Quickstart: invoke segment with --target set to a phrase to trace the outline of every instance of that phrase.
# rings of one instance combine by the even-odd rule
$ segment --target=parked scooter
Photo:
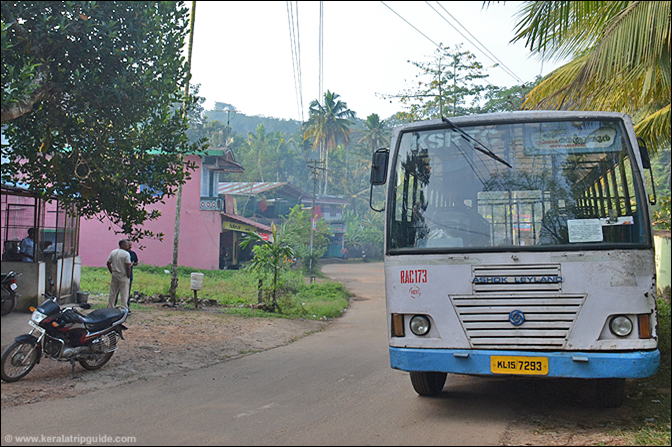
[[[70,361],[74,377],[75,362],[79,362],[82,367],[88,370],[97,370],[107,363],[117,349],[117,337],[124,339],[122,331],[128,329],[123,325],[128,315],[128,310],[124,308],[98,309],[85,316],[75,308],[89,309],[91,304],[85,303],[70,307],[60,308],[54,295],[47,294],[47,299],[34,311],[28,323],[33,327],[30,333],[18,336],[12,344],[2,353],[0,374],[3,381],[13,382],[25,377],[40,360],[43,355],[57,361]]]
[[[16,274],[13,270],[6,274],[1,274],[1,299],[2,297],[1,306],[1,315],[4,316],[8,314],[14,310],[18,297],[18,293],[17,291],[18,287],[16,283],[17,278],[21,276],[21,274]]]

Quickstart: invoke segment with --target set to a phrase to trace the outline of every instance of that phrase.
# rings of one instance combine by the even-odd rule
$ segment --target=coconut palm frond
[[[644,74],[644,81],[640,95],[644,98],[654,89],[653,85],[660,79],[670,90],[669,62],[666,67],[660,65],[665,58],[669,61],[670,41],[670,10],[671,2],[632,2],[609,22],[607,29],[592,53],[584,68],[577,78],[577,83],[583,83],[590,79],[594,79],[598,82],[603,82],[620,73],[625,72],[637,67],[648,67]],[[657,67],[661,67],[669,75],[657,77]]]
[[[671,136],[670,124],[671,122],[671,107],[669,103],[655,112],[650,114],[640,121],[635,124],[635,130],[638,136],[642,137],[648,144],[648,146],[652,153],[656,153],[662,149],[670,146]]]
[[[526,37],[526,46],[546,60],[561,60],[568,57],[572,57],[595,45],[598,41],[607,22],[618,14],[629,2],[583,1],[529,1],[525,3],[515,17],[519,20],[512,43],[522,39]]]

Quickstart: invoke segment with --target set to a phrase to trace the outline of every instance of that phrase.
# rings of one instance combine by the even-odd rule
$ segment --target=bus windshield
[[[388,250],[393,253],[433,251],[564,250],[607,247],[629,246],[647,244],[647,217],[642,215],[643,193],[639,187],[639,175],[631,161],[631,145],[622,123],[616,119],[583,119],[471,125],[460,126],[461,132],[451,124],[437,124],[405,130],[399,135],[389,194],[388,214]]]

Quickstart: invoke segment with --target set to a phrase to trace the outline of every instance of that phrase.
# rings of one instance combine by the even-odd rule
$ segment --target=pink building
[[[224,244],[225,234],[222,215],[226,212],[225,201],[219,197],[217,189],[221,174],[232,172],[242,172],[243,168],[234,159],[230,149],[216,148],[207,151],[208,155],[202,157],[194,155],[187,156],[187,160],[195,162],[197,169],[192,173],[191,178],[183,187],[181,207],[180,233],[178,253],[178,265],[211,270],[220,268],[220,246]],[[176,202],[176,196],[165,199],[165,204],[159,203],[153,206],[161,212],[161,217],[146,224],[143,228],[156,233],[164,233],[163,240],[149,239],[133,244],[140,263],[158,266],[172,265]],[[100,267],[105,266],[109,253],[118,246],[118,240],[123,238],[123,234],[115,234],[114,230],[120,230],[108,221],[101,222],[96,219],[81,219],[80,254],[82,265]],[[257,231],[265,233],[266,228],[256,224]]]

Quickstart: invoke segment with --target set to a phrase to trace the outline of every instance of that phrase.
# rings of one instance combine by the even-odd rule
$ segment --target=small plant
[[[281,270],[293,261],[294,255],[294,251],[286,239],[286,234],[289,232],[286,226],[282,234],[279,233],[274,223],[271,225],[273,241],[266,241],[260,235],[250,232],[247,233],[245,238],[240,245],[244,250],[252,241],[260,244],[253,247],[254,258],[250,262],[248,267],[249,271],[257,273],[272,273],[273,276],[271,288],[272,298],[271,308],[281,313],[283,312],[277,302],[278,278]]]

